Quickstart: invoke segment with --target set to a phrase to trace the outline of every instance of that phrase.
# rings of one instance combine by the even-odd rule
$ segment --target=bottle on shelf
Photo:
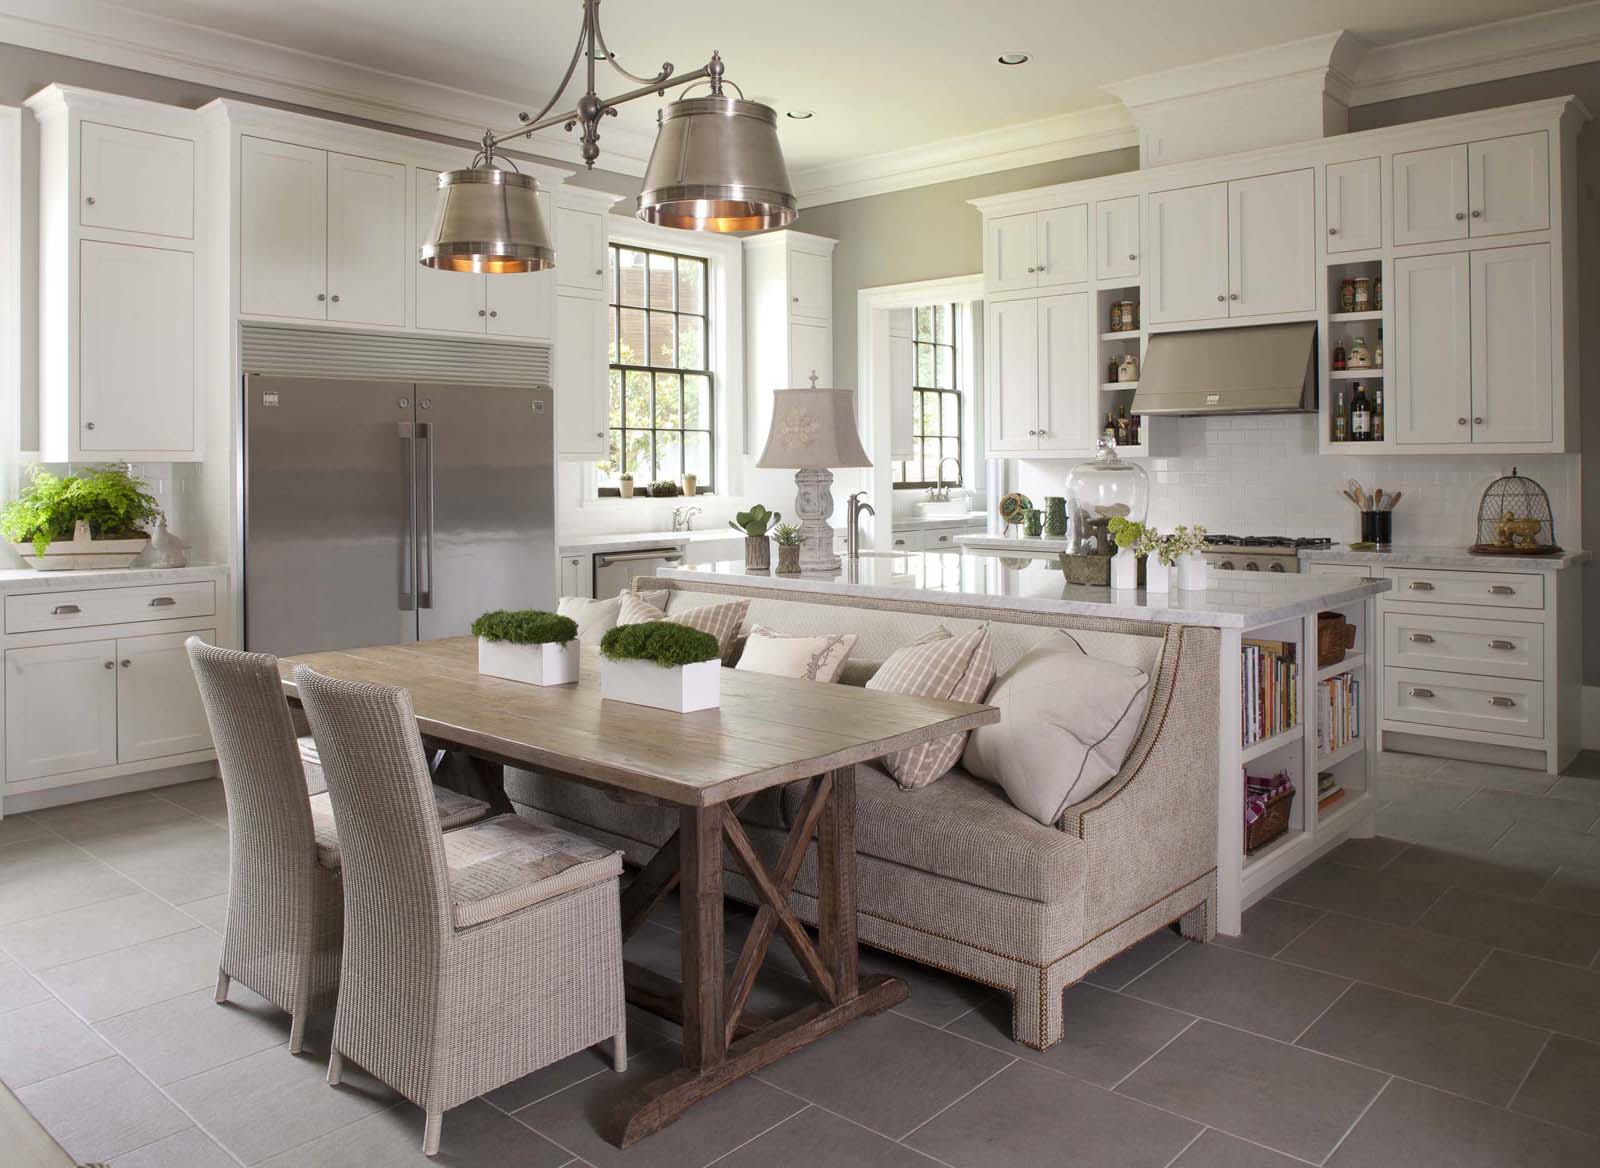
[[[1379,383],[1374,390],[1374,403],[1372,415],[1372,429],[1371,440],[1381,442],[1384,438],[1384,395],[1383,386]]]
[[[1115,430],[1118,446],[1130,446],[1135,444],[1132,435],[1132,427],[1125,403],[1120,406],[1115,423]]]
[[[1364,337],[1358,336],[1353,339],[1346,355],[1346,367],[1350,369],[1367,369],[1372,368],[1373,364],[1371,352],[1367,345]]]
[[[1344,396],[1344,392],[1342,388],[1337,391],[1332,420],[1332,442],[1343,442],[1347,440],[1347,428]]]
[[[1366,393],[1364,383],[1356,382],[1350,409],[1350,435],[1352,441],[1369,441],[1373,439],[1372,424],[1372,407]]]
[[[1335,344],[1331,357],[1331,368],[1336,371],[1341,371],[1347,368],[1346,360],[1347,361],[1345,349],[1343,343],[1341,342]]]
[[[1383,327],[1380,321],[1378,326],[1377,341],[1372,352],[1372,368],[1383,368]]]

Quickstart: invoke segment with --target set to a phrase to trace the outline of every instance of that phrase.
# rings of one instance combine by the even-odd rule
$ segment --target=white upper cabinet
[[[1470,235],[1474,237],[1549,229],[1550,223],[1550,186],[1548,133],[1537,132],[1473,142],[1468,145],[1468,194]]]
[[[985,345],[988,453],[1029,453],[1045,455],[1078,455],[1092,448],[1093,401],[1097,391],[1091,375],[1091,296],[1086,292],[988,303]]]
[[[448,271],[423,266],[413,257],[409,269],[414,272],[416,292],[416,324],[419,329],[484,333],[487,319],[486,276],[477,273]],[[423,167],[416,170],[416,225],[418,246],[430,236],[436,209],[438,172]]]
[[[795,249],[789,252],[790,271],[789,278],[791,302],[790,312],[793,316],[811,319],[831,321],[832,289],[831,256]]]
[[[1052,287],[1088,281],[1088,204],[1076,204],[1037,212],[991,218],[985,221],[985,286],[990,293]]]
[[[1472,313],[1469,294],[1469,263],[1467,253],[1400,258],[1395,261],[1392,292],[1395,315],[1395,331],[1386,360],[1393,380],[1393,392],[1387,394],[1386,411],[1392,415],[1393,436],[1400,446],[1467,443],[1470,439],[1472,386],[1471,353]]]
[[[1001,216],[987,219],[985,223],[984,258],[985,283],[988,291],[995,292],[1030,289],[1036,286],[1035,257],[1037,250],[1037,213],[1030,212],[1025,214]]]
[[[1100,201],[1095,204],[1095,233],[1096,277],[1100,280],[1126,279],[1137,280],[1140,270],[1139,199],[1137,195]]]
[[[553,222],[546,220],[554,234],[557,253],[555,269],[559,288],[602,293],[605,288],[608,237],[603,213],[569,207],[557,207]]]
[[[775,388],[802,388],[808,385],[813,374],[817,377],[817,383],[824,386],[833,385],[833,353],[831,324],[810,323],[796,320],[789,324],[789,379],[787,385]]]
[[[555,337],[557,288],[555,270],[537,272],[480,276],[486,283],[487,331],[490,335],[543,339],[551,339]]]
[[[1397,154],[1393,158],[1395,245],[1401,245],[1463,239],[1468,236],[1468,148],[1464,145],[1452,145]]]
[[[406,229],[406,168],[400,164],[331,152],[327,158],[327,319],[340,322],[400,326],[405,325],[408,236]]]
[[[984,351],[988,449],[992,453],[1037,451],[1039,420],[1039,361],[1038,302],[1032,299],[988,302]]]
[[[1089,293],[1080,292],[1044,298],[1038,301],[1039,374],[1038,449],[1042,452],[1077,453],[1092,447],[1090,402],[1098,390],[1091,382],[1089,356],[1091,351]]]
[[[327,219],[327,152],[293,144],[246,136],[240,142],[240,312],[252,315],[326,319]]]
[[[1147,268],[1147,303],[1142,310],[1146,325],[1223,318],[1228,317],[1229,262],[1228,249],[1229,204],[1227,183],[1217,183],[1153,193],[1149,197],[1149,264]]]
[[[1087,203],[1038,212],[1036,270],[1036,286],[1041,288],[1086,282],[1089,278],[1088,243],[1088,208]]]
[[[1312,310],[1315,306],[1316,265],[1314,171],[1308,169],[1229,182],[1229,316],[1253,316]]]
[[[195,181],[193,140],[86,121],[81,125],[80,224],[87,227],[190,239],[194,237],[194,203]]]
[[[1551,300],[1550,248],[1546,243],[1529,246],[1480,250],[1471,253],[1471,298],[1472,438],[1475,443],[1546,443],[1554,440],[1550,304]]]
[[[558,342],[554,350],[555,392],[555,424],[559,457],[599,462],[607,457],[609,413],[609,305],[600,299],[561,296],[555,305]],[[493,279],[516,279],[512,276],[500,276]]]
[[[1334,253],[1380,248],[1383,242],[1381,160],[1376,157],[1347,162],[1329,164],[1326,169],[1327,252]]]

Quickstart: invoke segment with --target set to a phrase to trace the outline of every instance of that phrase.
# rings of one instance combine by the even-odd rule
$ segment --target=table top
[[[1000,721],[1000,711],[992,706],[928,699],[729,669],[721,670],[721,708],[684,714],[600,698],[598,651],[584,648],[578,685],[538,687],[478,673],[475,639],[462,637],[399,645],[314,653],[279,660],[286,693],[296,695],[291,672],[302,663],[330,677],[392,685],[410,690],[421,733],[516,764],[563,773],[679,805],[706,806],[906,749],[928,740]]]

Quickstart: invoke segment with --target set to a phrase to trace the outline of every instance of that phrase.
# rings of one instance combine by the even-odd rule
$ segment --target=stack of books
[[[1325,813],[1340,802],[1345,794],[1345,790],[1338,784],[1332,772],[1324,771],[1317,774],[1318,813]]]
[[[1243,745],[1248,746],[1283,732],[1299,724],[1298,672],[1295,657],[1295,645],[1290,641],[1244,640],[1242,651],[1242,695]]]
[[[1321,682],[1317,715],[1317,746],[1320,753],[1329,754],[1339,751],[1360,736],[1361,716],[1361,679],[1352,673],[1342,673]]]

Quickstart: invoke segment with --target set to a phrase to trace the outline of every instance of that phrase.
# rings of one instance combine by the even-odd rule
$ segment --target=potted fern
[[[601,638],[601,697],[683,713],[719,707],[721,661],[717,639],[710,634],[664,620],[614,627]]]
[[[778,548],[778,560],[777,571],[781,574],[792,574],[800,572],[799,557],[801,542],[801,530],[798,525],[779,523],[773,530],[772,537]]]
[[[734,520],[729,521],[730,527],[743,532],[746,538],[745,564],[746,570],[768,571],[771,565],[769,533],[781,521],[781,513],[768,511],[764,505],[757,504],[747,511],[739,512]]]
[[[93,468],[62,477],[36,465],[20,495],[0,510],[0,531],[30,566],[38,570],[127,568],[145,548],[150,538],[142,526],[160,519],[162,512],[143,482],[121,467]]]
[[[577,681],[579,673],[579,649],[576,624],[571,618],[544,611],[532,610],[502,611],[484,613],[472,623],[471,631],[478,639],[479,673],[539,686],[569,684]]]

